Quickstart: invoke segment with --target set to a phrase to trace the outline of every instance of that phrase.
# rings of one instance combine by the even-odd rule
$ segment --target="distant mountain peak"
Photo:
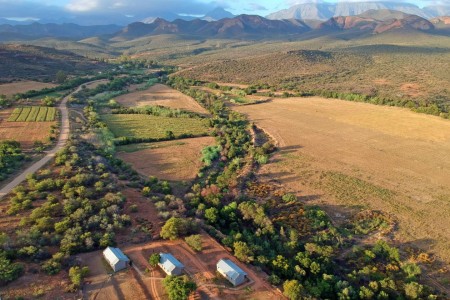
[[[334,30],[343,30],[364,31],[377,34],[393,30],[400,30],[402,29],[426,31],[435,29],[434,25],[429,21],[419,16],[391,10],[371,10],[355,16],[342,16],[334,17],[319,25],[319,29]]]
[[[235,17],[233,14],[221,7],[216,7],[216,8],[206,14],[205,15],[202,19],[204,20],[211,21],[215,21],[226,18],[231,18]]]

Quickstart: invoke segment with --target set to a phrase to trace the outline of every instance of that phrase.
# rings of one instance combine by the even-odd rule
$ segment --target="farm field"
[[[303,98],[275,99],[271,102],[257,105],[235,107],[237,111],[247,114],[251,120],[266,131],[278,142],[280,150],[271,160],[271,162],[260,169],[259,174],[262,178],[279,181],[311,204],[318,204],[326,210],[335,221],[345,218],[347,213],[355,209],[367,208],[384,211],[393,215],[399,224],[398,241],[433,252],[446,262],[450,263],[450,229],[448,225],[450,214],[450,157],[450,122],[439,118],[415,113],[404,109],[313,97]]]
[[[8,119],[9,122],[48,122],[55,121],[56,113],[56,107],[32,106],[30,107],[21,107],[15,108]]]
[[[146,176],[155,176],[161,179],[173,181],[189,181],[195,179],[198,171],[202,165],[200,158],[202,149],[207,146],[214,144],[215,140],[213,137],[202,137],[198,138],[184,139],[174,141],[170,141],[154,143],[137,144],[122,146],[118,147],[118,157],[123,160],[132,165],[135,170]]]
[[[56,122],[8,122],[7,120],[10,116],[12,112],[12,109],[5,110],[0,110],[0,140],[15,140],[21,143],[22,148],[26,150],[32,148],[35,141],[41,141],[46,142],[50,134],[50,130],[52,126],[56,124]]]
[[[123,95],[115,98],[117,102],[126,107],[131,107],[151,105],[153,106],[158,105],[176,109],[181,109],[208,115],[208,111],[206,110],[192,98],[183,94],[182,93],[162,84],[156,84],[144,91],[139,91]]]
[[[208,134],[208,120],[204,119],[172,118],[138,114],[112,114],[110,115],[102,115],[102,118],[106,123],[116,138],[125,137],[129,138],[158,139],[162,139],[166,137],[167,131],[172,131],[176,138],[182,135],[187,135],[200,136]]]
[[[30,90],[40,90],[44,88],[49,88],[57,86],[55,84],[39,82],[35,81],[18,81],[20,82],[16,82],[4,84],[0,84],[0,95],[4,95],[9,96],[13,95],[17,93],[22,93],[26,92]]]

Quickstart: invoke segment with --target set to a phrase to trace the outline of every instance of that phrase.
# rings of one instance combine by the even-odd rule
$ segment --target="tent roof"
[[[176,268],[178,267],[180,268],[184,268],[184,265],[179,261],[172,255],[169,253],[160,253],[160,263],[163,267],[164,269],[168,271],[172,271]]]
[[[120,261],[130,262],[127,256],[118,248],[111,247],[107,247],[103,252],[104,255],[111,264],[115,264]]]

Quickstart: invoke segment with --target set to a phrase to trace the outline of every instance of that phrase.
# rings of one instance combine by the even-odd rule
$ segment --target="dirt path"
[[[8,194],[17,186],[23,182],[28,174],[37,172],[41,168],[46,165],[49,161],[55,157],[56,153],[60,150],[66,145],[70,132],[69,119],[69,115],[67,105],[66,105],[68,100],[71,95],[77,92],[81,89],[81,85],[72,93],[64,98],[58,107],[61,113],[61,124],[60,135],[58,141],[56,145],[52,150],[48,151],[44,157],[29,167],[21,173],[4,187],[0,189],[0,199],[1,199]],[[94,81],[89,83],[94,83]]]

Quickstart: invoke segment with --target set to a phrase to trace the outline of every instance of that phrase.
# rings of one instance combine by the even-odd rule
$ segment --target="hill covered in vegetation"
[[[0,60],[2,63],[2,67],[0,70],[0,78],[29,78],[54,79],[57,71],[63,71],[74,74],[81,74],[85,72],[103,68],[106,67],[106,64],[83,57],[67,51],[61,51],[51,48],[35,46],[12,44],[4,45],[0,44]]]

